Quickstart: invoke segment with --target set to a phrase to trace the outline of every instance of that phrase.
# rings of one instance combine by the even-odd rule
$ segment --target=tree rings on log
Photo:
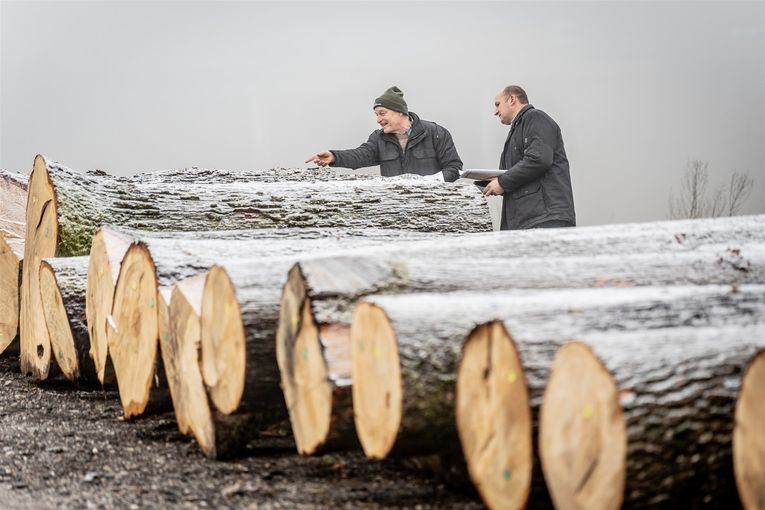
[[[0,234],[0,355],[5,351],[18,335],[19,321],[19,299],[21,263],[17,255]]]
[[[114,370],[108,355],[108,336],[109,324],[107,318],[111,316],[114,297],[114,292],[120,268],[120,264],[130,244],[120,235],[107,228],[100,228],[93,237],[89,260],[86,293],[86,315],[90,340],[90,350],[89,354],[94,363],[99,381],[103,384],[111,383],[114,379]]]
[[[202,376],[209,390],[210,399],[218,410],[225,414],[233,413],[238,407],[244,392],[246,358],[245,333],[241,318],[241,312],[234,287],[224,269],[219,266],[212,266],[207,274],[202,307],[206,317],[204,329],[201,336],[202,364]]]
[[[178,282],[172,292],[170,303],[168,328],[161,327],[160,342],[163,362],[173,402],[174,411],[180,431],[185,434],[193,434],[203,452],[210,458],[216,457],[215,430],[206,390],[200,370],[201,314],[202,293],[205,281],[205,274],[190,277]]]
[[[525,507],[529,496],[532,478],[533,457],[532,453],[532,422],[528,391],[521,362],[515,344],[501,322],[495,321],[477,327],[468,337],[464,346],[456,380],[455,415],[463,452],[470,476],[484,501],[491,508],[521,509]]]
[[[540,454],[549,491],[557,509],[617,509],[621,507],[625,484],[627,435],[617,388],[613,378],[589,347],[579,342],[570,342],[560,348],[553,361],[540,415]]]
[[[122,262],[114,296],[113,312],[108,320],[108,351],[113,364],[121,401],[126,418],[142,414],[149,402],[151,384],[156,370],[158,331],[157,299],[158,295],[154,264],[147,248],[143,243],[134,243],[128,249]]]
[[[47,164],[42,156],[38,155],[35,159],[32,173],[29,182],[28,197],[26,213],[26,228],[22,276],[20,322],[20,366],[23,374],[31,374],[42,381],[49,376],[51,354],[49,335],[44,321],[39,282],[40,263],[42,259],[56,256],[59,242],[59,231],[56,196],[53,186],[48,174]]]
[[[354,382],[353,387],[354,416],[357,433],[365,454],[371,458],[385,458],[390,452],[397,438],[402,418],[402,404],[403,392],[396,334],[385,313],[380,307],[363,302],[358,304],[354,316],[351,335]]]
[[[750,363],[743,377],[736,406],[733,445],[734,468],[737,488],[744,507],[748,510],[765,508],[765,434],[762,433],[765,420],[765,354],[764,349],[758,353]]]

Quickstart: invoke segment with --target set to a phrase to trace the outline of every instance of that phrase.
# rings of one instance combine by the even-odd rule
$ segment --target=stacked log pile
[[[367,294],[433,291],[446,292],[458,290],[493,290],[513,288],[548,288],[761,282],[765,276],[765,252],[762,244],[765,228],[762,218],[753,218],[727,230],[722,222],[677,224],[675,232],[664,223],[638,225],[625,228],[607,227],[574,229],[570,232],[533,232],[468,236],[464,242],[456,243],[446,240],[428,241],[338,257],[303,260],[291,270],[283,293],[277,341],[277,351],[283,386],[299,450],[310,454],[322,447],[333,449],[333,440],[345,441],[353,427],[349,404],[352,378],[350,372],[351,345],[348,330],[355,301]],[[725,244],[736,239],[752,240],[751,250]],[[301,431],[308,431],[309,437],[304,437]]]
[[[238,172],[192,168],[118,178],[101,172],[79,173],[37,156],[30,180],[0,171],[0,349],[11,343],[19,323],[21,371],[42,380],[59,374],[76,383],[116,383],[125,417],[137,416],[164,402],[157,381],[166,385],[180,431],[193,436],[207,457],[230,457],[267,428],[289,422],[300,454],[360,447],[370,459],[437,454],[464,459],[469,476],[489,508],[521,508],[551,500],[557,509],[698,506],[758,508],[763,500],[765,453],[760,427],[765,411],[765,216],[493,233],[484,199],[475,187],[419,177],[381,179],[293,169]]]

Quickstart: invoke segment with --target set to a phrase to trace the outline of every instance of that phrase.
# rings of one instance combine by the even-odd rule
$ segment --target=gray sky
[[[303,160],[318,149],[357,147],[375,127],[371,103],[389,85],[401,86],[411,110],[448,128],[467,168],[496,168],[507,129],[493,115],[493,95],[506,84],[522,84],[534,106],[548,113],[561,125],[571,168],[579,225],[662,219],[667,216],[670,187],[677,189],[684,166],[692,159],[709,161],[712,185],[725,183],[733,171],[748,172],[756,182],[743,213],[765,213],[765,2],[753,2],[305,2],[18,2],[0,1],[0,168],[28,172],[37,152],[79,170],[100,168],[118,174],[194,165],[232,169],[304,166]]]

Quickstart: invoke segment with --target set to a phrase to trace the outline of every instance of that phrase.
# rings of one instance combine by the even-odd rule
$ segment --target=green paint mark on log
[[[155,305],[155,301],[153,297],[150,299],[149,305],[150,309],[153,309]]]
[[[359,339],[358,342],[358,347],[360,352],[363,352],[364,350],[364,344],[363,339]]]
[[[49,227],[46,227],[44,231],[44,236],[47,238],[49,235]]]
[[[307,347],[303,349],[303,359],[306,360],[308,359],[308,349]]]
[[[506,482],[507,481],[511,478],[512,472],[509,468],[505,468],[503,471],[503,478]]]

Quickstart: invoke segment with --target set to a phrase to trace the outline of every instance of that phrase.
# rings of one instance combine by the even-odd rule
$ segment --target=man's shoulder
[[[557,123],[548,114],[541,110],[533,107],[526,111],[521,119],[522,123],[546,122],[551,124],[557,126]]]
[[[446,128],[439,124],[433,121],[423,120],[425,119],[419,119],[420,122],[424,129],[429,132],[438,134],[444,132],[449,132]]]

